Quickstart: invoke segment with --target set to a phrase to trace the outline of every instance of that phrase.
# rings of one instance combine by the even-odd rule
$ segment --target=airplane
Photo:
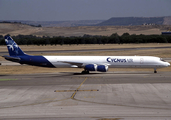
[[[164,61],[162,58],[150,56],[37,56],[29,55],[23,52],[20,48],[10,36],[5,36],[5,42],[6,42],[9,54],[10,55],[1,56],[3,57],[7,60],[14,62],[17,62],[21,64],[25,64],[30,65],[44,67],[48,67],[55,68],[53,67],[60,68],[81,68],[85,69],[81,72],[84,74],[88,74],[90,70],[91,71],[107,72],[108,70],[108,68],[152,68],[154,69],[154,73],[157,73],[157,69],[170,66],[170,63]]]

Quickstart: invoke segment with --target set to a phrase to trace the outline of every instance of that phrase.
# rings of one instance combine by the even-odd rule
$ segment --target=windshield
[[[161,61],[165,62],[167,61],[164,61],[161,57],[160,59]]]

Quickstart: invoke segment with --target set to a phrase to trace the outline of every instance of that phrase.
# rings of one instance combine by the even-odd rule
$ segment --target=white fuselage
[[[159,58],[158,57],[144,56],[43,56],[56,67],[83,67],[88,64],[105,65],[109,66],[109,68],[125,68],[130,67],[135,68],[157,68],[166,67],[170,65],[168,62],[163,61]]]

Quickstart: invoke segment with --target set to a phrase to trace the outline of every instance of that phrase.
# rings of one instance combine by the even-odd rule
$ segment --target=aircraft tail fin
[[[5,36],[5,40],[8,50],[10,56],[21,56],[26,55],[15,42],[10,36]]]

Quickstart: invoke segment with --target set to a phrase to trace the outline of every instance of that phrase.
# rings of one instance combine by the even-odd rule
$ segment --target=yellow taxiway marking
[[[96,89],[97,90],[93,89],[91,90],[56,90],[53,92],[71,92],[84,91],[100,91]]]
[[[76,90],[56,90],[53,92],[74,92],[70,98],[70,99],[74,99],[75,95],[76,95],[77,91],[100,91],[98,89],[94,89],[86,90],[79,90],[83,84],[84,84],[87,79],[87,76],[84,80]]]
[[[86,80],[87,80],[87,76],[85,79],[80,85],[74,93],[72,94],[71,99],[74,99],[76,93],[80,88],[82,85],[82,83],[83,85]]]
[[[104,78],[102,77],[72,77],[70,78],[74,79],[87,78],[94,78],[92,79],[97,78]]]

